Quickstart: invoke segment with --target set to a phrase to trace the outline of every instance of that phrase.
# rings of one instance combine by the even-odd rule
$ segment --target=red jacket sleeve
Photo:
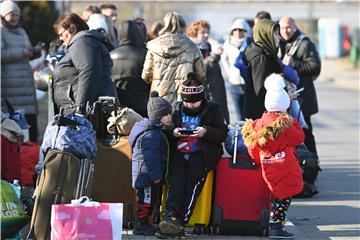
[[[294,124],[287,129],[286,133],[287,145],[296,146],[302,143],[303,143],[305,136],[302,128],[296,119],[294,119]]]
[[[259,149],[257,146],[253,145],[251,145],[250,147],[249,145],[248,151],[250,156],[253,160],[255,164],[259,165],[261,164],[260,160]]]

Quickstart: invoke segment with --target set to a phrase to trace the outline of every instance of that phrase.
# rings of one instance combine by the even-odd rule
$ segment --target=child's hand
[[[197,127],[195,131],[195,134],[199,137],[201,138],[202,137],[207,133],[207,129],[204,127]]]
[[[174,138],[175,137],[180,137],[183,135],[180,133],[180,129],[182,128],[175,128],[173,131]]]
[[[159,179],[155,180],[154,181],[155,184],[159,184],[161,180]]]

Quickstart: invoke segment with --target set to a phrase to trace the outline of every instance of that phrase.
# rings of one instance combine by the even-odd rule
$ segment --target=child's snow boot
[[[295,239],[294,234],[288,232],[284,230],[284,226],[283,226],[282,222],[277,222],[279,223],[270,223],[270,227],[269,238],[274,239]]]

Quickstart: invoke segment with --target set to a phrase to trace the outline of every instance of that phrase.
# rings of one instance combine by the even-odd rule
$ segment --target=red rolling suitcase
[[[1,177],[9,182],[13,182],[14,179],[20,180],[21,175],[20,168],[21,164],[20,147],[20,142],[13,142],[7,139],[5,136],[1,135],[1,168]]]
[[[215,195],[213,210],[213,228],[215,233],[225,235],[261,235],[266,236],[268,232],[271,203],[271,195],[267,186],[262,177],[260,166],[255,165],[250,157],[245,155],[237,155],[234,149],[233,159],[225,157],[221,159],[216,170]],[[237,146],[237,134],[235,134],[235,146]]]

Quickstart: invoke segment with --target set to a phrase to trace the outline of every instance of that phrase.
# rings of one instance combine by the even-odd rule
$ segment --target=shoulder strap
[[[287,54],[291,56],[293,56],[297,50],[300,44],[305,37],[306,39],[306,37],[304,34],[300,34],[297,38],[292,44],[290,49],[289,50]]]
[[[12,115],[13,117],[15,113],[15,109],[14,108],[10,103],[4,96],[3,99],[5,103],[10,116],[11,117]]]

